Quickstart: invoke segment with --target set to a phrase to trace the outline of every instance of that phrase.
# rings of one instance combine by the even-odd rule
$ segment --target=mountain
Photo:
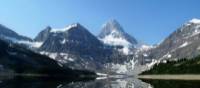
[[[165,63],[168,61],[177,61],[177,60],[185,58],[190,59],[199,55],[200,53],[200,20],[198,19],[193,19],[185,23],[179,28],[172,33],[160,43],[154,46],[149,46],[143,45],[139,48],[137,48],[133,55],[133,57],[138,63],[135,67],[135,72],[139,73],[143,71],[148,70],[154,66],[156,64],[161,63]]]
[[[116,20],[112,19],[113,20],[110,20],[104,24],[99,35],[98,36],[99,39],[104,43],[108,45],[114,46],[116,47],[125,54],[129,54],[131,52],[130,48],[131,49],[135,48],[138,43],[138,41],[136,39],[125,32],[122,27]]]
[[[72,70],[72,69],[66,67],[62,67],[58,62],[51,59],[46,56],[35,53],[23,47],[20,46],[22,45],[19,45],[2,40],[0,40],[0,70],[1,70],[0,74],[4,73],[5,74],[11,74],[15,75],[16,73],[19,74],[35,74],[52,76],[55,77],[53,76],[60,77],[58,76],[66,77],[70,77],[72,78],[79,77],[82,75],[95,75],[95,73],[87,71],[76,70]]]
[[[42,31],[38,34],[35,39],[28,38],[18,34],[10,29],[4,26],[1,26],[1,35],[0,39],[1,39],[9,43],[13,43],[17,45],[18,46],[31,50],[36,53],[46,55],[55,60],[63,67],[69,67],[73,69],[81,69],[91,70],[95,71],[112,73],[115,72],[121,73],[127,71],[127,67],[126,64],[133,58],[129,55],[124,55],[116,50],[113,46],[108,46],[103,43],[97,37],[92,34],[84,27],[78,23],[76,23],[68,26],[62,29],[54,29],[49,26]],[[4,70],[5,64],[3,67],[0,63],[0,70]],[[7,67],[5,71],[10,71]],[[32,62],[31,58],[30,60],[30,64]],[[122,67],[121,69],[121,65],[123,65]],[[27,68],[29,67],[28,65]]]
[[[79,24],[73,24],[63,29],[58,30],[56,29],[52,29],[49,34],[47,34],[48,36],[45,41],[43,45],[41,47],[42,50],[50,52],[68,52],[72,53],[77,51],[79,51],[75,49],[81,49],[80,51],[83,53],[92,53],[95,51],[89,51],[87,50],[93,49],[97,50],[101,48],[103,48],[103,44],[97,39],[96,38],[96,37],[92,35],[89,31]],[[69,48],[63,48],[67,46]],[[60,47],[55,47],[58,46]]]
[[[200,20],[198,19],[193,19],[185,23],[179,28],[168,36],[168,37],[164,39],[165,40],[153,48],[150,49],[139,54],[141,55],[137,58],[141,61],[139,62],[143,64],[154,62],[160,63],[161,62],[165,63],[167,59],[168,60],[175,60],[175,61],[183,58],[187,58],[189,59],[198,56],[200,53]]]
[[[29,46],[27,47],[35,52],[46,55],[60,63],[64,67],[69,67],[73,69],[84,69],[102,72],[114,73],[113,72],[124,74],[123,73],[129,72],[133,73],[132,71],[137,73],[152,67],[154,64],[162,62],[164,63],[168,60],[177,60],[183,58],[191,58],[196,56],[200,54],[200,19],[193,19],[181,25],[182,26],[172,33],[159,44],[155,46],[149,46],[141,43],[124,31],[121,25],[115,20],[110,20],[104,24],[102,29],[100,33],[97,37],[90,33],[87,28],[78,23],[71,24],[64,28],[60,29],[55,29],[49,26],[40,32],[33,40],[29,38],[22,36],[7,28],[3,26],[0,26],[0,31],[1,39],[13,41],[14,43]],[[0,69],[1,71],[1,64]]]
[[[39,34],[34,40],[38,42],[43,42],[42,46],[36,50],[39,52],[44,55],[46,55],[57,61],[61,63],[65,66],[69,66],[70,68],[83,69],[87,69],[97,71],[107,70],[107,67],[105,67],[106,64],[111,63],[122,63],[126,61],[127,61],[128,56],[122,54],[115,50],[113,47],[105,45],[98,38],[92,34],[84,27],[80,24],[79,23],[75,23],[68,26],[62,29],[54,29],[50,27],[48,27],[39,33]]]
[[[20,35],[17,33],[13,31],[9,28],[5,27],[5,26],[0,24],[0,39],[1,39],[11,42],[20,44],[26,47],[28,47],[33,48],[31,47],[36,48],[37,48],[41,46],[42,43],[40,42],[34,42],[32,39],[25,36]]]

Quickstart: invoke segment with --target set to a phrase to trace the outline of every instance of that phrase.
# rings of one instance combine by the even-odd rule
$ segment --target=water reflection
[[[92,81],[83,83],[83,82],[72,83],[64,86],[60,88],[149,88],[150,86],[150,84],[145,83],[140,80],[132,78],[128,78],[120,79],[108,78],[110,79],[105,79]]]
[[[200,88],[200,81],[183,81],[177,80],[179,81],[171,80],[142,80],[142,81],[133,77],[121,78],[116,78],[100,79],[96,80],[92,78],[90,79],[55,79],[37,78],[25,78],[19,77],[11,78],[7,79],[7,77],[2,79],[2,77],[0,77],[0,84],[0,88]]]
[[[200,88],[200,81],[192,81],[168,80],[142,80],[142,81],[133,77],[119,78],[113,78],[101,79],[95,80],[94,78],[86,79],[59,79],[61,78],[57,79],[37,78],[32,78],[14,77],[16,78],[8,77],[0,77],[0,88]]]
[[[78,79],[74,80],[68,79],[53,79],[35,78],[24,78],[19,77],[12,79],[8,79],[1,81],[0,82],[0,88],[149,88],[150,85],[141,81],[142,80],[135,79],[130,77],[130,78],[117,79],[113,78],[105,79],[96,80],[92,79]]]
[[[28,77],[30,78],[19,77],[15,77],[11,79],[10,78],[8,79],[1,79],[0,84],[0,88],[61,88],[63,87],[59,85],[63,85],[66,84],[66,85],[75,82],[73,83],[80,82],[84,82],[82,83],[86,82],[90,80],[94,80],[94,78],[82,79],[71,79],[55,78],[50,78],[52,79],[46,78],[32,78]]]

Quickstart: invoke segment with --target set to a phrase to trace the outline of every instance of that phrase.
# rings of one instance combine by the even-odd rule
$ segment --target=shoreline
[[[157,80],[199,80],[200,82],[200,74],[196,75],[198,74],[162,74],[164,75],[160,74],[158,75],[138,75],[137,77],[138,79],[142,79],[146,80],[144,79]]]

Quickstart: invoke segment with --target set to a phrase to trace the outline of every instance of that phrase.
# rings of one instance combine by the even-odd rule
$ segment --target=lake
[[[7,78],[4,77],[3,79],[1,76],[0,81],[0,88],[200,88],[200,81],[190,81],[164,80],[140,80],[136,78],[132,77],[118,78],[110,78],[102,79],[104,78],[92,79],[73,79],[75,80],[67,79],[55,79],[37,78],[25,78],[21,77]]]

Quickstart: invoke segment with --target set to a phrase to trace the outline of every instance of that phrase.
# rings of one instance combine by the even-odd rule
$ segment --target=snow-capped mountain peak
[[[111,35],[116,38],[123,37],[121,36],[125,33],[122,27],[121,26],[116,20],[112,19],[108,21],[102,26],[101,34],[100,32],[99,37],[102,38],[106,36],[111,34]]]
[[[112,19],[108,21],[103,25],[103,26],[101,31],[99,35],[98,34],[99,40],[100,40],[105,44],[112,46],[118,46],[123,47],[118,51],[122,51],[125,54],[129,54],[130,50],[130,48],[134,48],[137,43],[138,43],[136,39],[128,34],[129,33],[126,33],[122,27],[116,20]]]
[[[177,29],[177,33],[180,33],[178,34],[185,38],[193,37],[194,36],[200,33],[200,19],[197,19],[195,18],[187,22],[178,30]]]
[[[100,33],[98,37],[99,37],[99,39],[103,41],[105,44],[117,46],[127,46],[129,47],[133,45],[137,44],[137,40],[125,32],[121,26],[116,20],[112,19],[110,20],[104,24]]]
[[[122,33],[125,31],[123,29],[117,20],[113,19],[112,19],[108,21],[103,25],[103,28],[107,28],[105,27],[109,28],[109,30],[105,29],[104,31],[108,33],[108,34],[114,31],[117,32]]]
[[[200,25],[200,19],[194,18],[185,23],[182,27],[184,27],[196,25]]]

